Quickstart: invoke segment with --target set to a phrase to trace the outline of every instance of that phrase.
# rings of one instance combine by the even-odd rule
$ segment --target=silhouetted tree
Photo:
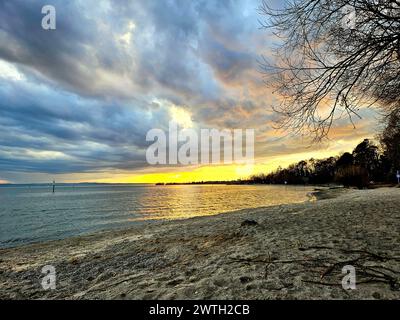
[[[392,113],[388,118],[387,124],[383,132],[380,136],[380,140],[382,147],[384,151],[384,156],[383,161],[388,170],[388,173],[391,179],[393,179],[397,170],[400,170],[400,111]]]
[[[372,179],[376,179],[380,164],[379,163],[379,151],[377,146],[372,143],[369,139],[366,139],[358,145],[353,151],[354,163],[355,165],[360,167],[366,169]]]
[[[336,165],[337,165],[338,169],[339,168],[347,167],[353,165],[354,161],[354,158],[352,154],[348,152],[346,152],[341,155],[337,161]]]
[[[314,164],[314,170],[312,179],[312,183],[320,184],[321,183],[328,183],[333,181],[335,174],[336,167],[336,163],[337,159],[335,157],[331,157],[329,158],[320,160],[316,160]]]
[[[365,168],[354,165],[345,167],[339,168],[335,176],[335,182],[342,184],[346,187],[354,186],[360,189],[368,187],[370,182],[369,179],[369,173]]]
[[[262,23],[265,28],[271,28],[282,44],[276,48],[275,61],[272,65],[265,57],[262,65],[266,75],[266,81],[274,86],[283,99],[282,104],[275,110],[281,115],[279,123],[280,127],[301,131],[305,129],[314,133],[316,139],[321,139],[327,135],[336,117],[346,113],[352,122],[353,117],[358,115],[359,108],[374,104],[382,106],[390,110],[400,110],[400,0],[283,0],[283,9],[272,9],[265,0],[259,9],[266,18]]]
[[[359,188],[364,188],[368,186],[371,179],[375,182],[393,182],[394,180],[396,171],[400,169],[400,146],[399,142],[400,136],[400,112],[396,115],[392,115],[381,137],[382,148],[380,150],[371,140],[366,139],[357,145],[352,153],[347,152],[338,157],[331,157],[324,159],[317,159],[303,160],[291,165],[284,169],[280,167],[276,170],[266,175],[262,174],[251,177],[249,181],[255,183],[280,184],[287,182],[290,184],[323,184],[335,182],[343,184],[346,186],[356,186]]]

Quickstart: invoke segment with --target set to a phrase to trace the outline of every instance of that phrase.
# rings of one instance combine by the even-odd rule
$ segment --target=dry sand
[[[203,217],[180,221],[149,223],[122,231],[109,231],[67,240],[49,242],[10,249],[0,250],[0,299],[400,299],[400,188],[386,188],[374,190],[331,190],[320,195],[323,200],[299,204],[253,209],[211,217]],[[57,272],[57,289],[45,292],[40,285],[41,269],[44,265],[54,265]],[[352,291],[343,290],[341,283],[343,277],[342,270],[343,265],[353,265],[356,269],[357,289]],[[252,223],[245,220],[257,221]]]

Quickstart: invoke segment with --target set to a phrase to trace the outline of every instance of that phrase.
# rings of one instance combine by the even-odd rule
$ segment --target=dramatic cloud
[[[269,36],[259,28],[257,9],[259,0],[201,0],[185,1],[92,0],[78,1],[7,0],[0,3],[0,183],[10,180],[16,182],[37,179],[37,174],[70,174],[133,171],[145,168],[146,132],[152,128],[166,128],[174,113],[184,112],[196,127],[237,128],[255,128],[257,133],[257,156],[262,157],[299,153],[304,146],[298,139],[279,136],[271,127],[271,106],[278,102],[263,82],[261,74],[257,71],[260,55],[268,51]],[[52,31],[43,30],[41,8],[49,4],[55,6],[57,13],[57,29]],[[353,139],[355,135],[342,128],[338,133],[341,140]],[[357,135],[369,134],[366,125],[373,116],[367,113],[367,118]]]

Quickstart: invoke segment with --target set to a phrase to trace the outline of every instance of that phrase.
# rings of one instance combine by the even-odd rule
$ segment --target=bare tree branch
[[[259,10],[265,18],[261,23],[262,27],[272,31],[274,35],[280,39],[281,45],[275,48],[273,64],[264,56],[261,64],[266,83],[273,86],[282,99],[282,103],[273,109],[280,115],[278,128],[289,129],[302,134],[311,132],[317,141],[327,136],[334,121],[345,114],[354,125],[353,118],[358,117],[360,108],[377,105],[390,111],[400,107],[400,0],[285,0],[282,9],[273,9],[263,0]],[[355,14],[349,16],[349,11]]]

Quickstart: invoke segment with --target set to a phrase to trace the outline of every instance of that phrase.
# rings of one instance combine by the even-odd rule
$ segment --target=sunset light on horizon
[[[66,5],[61,1],[54,1],[58,8],[57,30],[46,32],[33,23],[42,16],[40,10],[33,10],[28,6],[21,8],[20,16],[11,20],[7,18],[9,7],[1,4],[0,41],[8,44],[0,49],[0,175],[0,183],[73,182],[141,183],[190,182],[246,179],[253,174],[265,173],[304,159],[330,157],[351,150],[365,138],[374,138],[377,115],[373,108],[362,110],[355,129],[347,119],[339,120],[331,130],[330,139],[315,144],[308,136],[296,136],[274,129],[276,115],[271,110],[281,99],[265,85],[258,65],[262,55],[269,55],[268,45],[275,41],[266,31],[259,28],[258,0],[228,2],[208,1],[206,6],[199,6],[196,1],[179,6],[160,2],[156,8],[150,2],[112,3],[105,1],[98,5],[91,1]],[[145,140],[147,131],[156,128],[166,130],[170,120],[177,121],[182,128],[211,129],[255,129],[255,162],[252,168],[233,164],[185,166],[151,166],[146,163],[145,152],[150,143]],[[18,25],[32,31],[28,34],[22,34]],[[32,3],[32,8],[40,7],[41,1]]]

